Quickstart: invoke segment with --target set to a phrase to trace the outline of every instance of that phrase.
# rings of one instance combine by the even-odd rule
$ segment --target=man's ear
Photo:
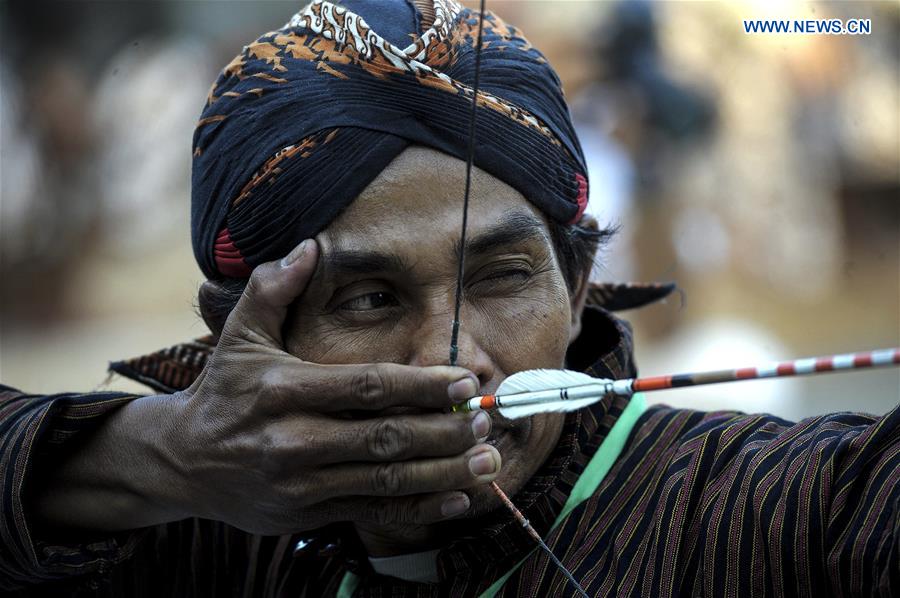
[[[570,346],[577,339],[581,332],[583,311],[586,303],[587,293],[590,286],[590,276],[593,269],[595,258],[595,253],[584,265],[579,275],[570,299],[571,311],[571,321],[569,338],[568,342]],[[586,216],[579,222],[580,226],[596,230],[598,229],[598,222],[592,217]]]
[[[197,307],[200,315],[216,339],[220,337],[222,331],[230,311],[226,306],[228,302],[228,292],[221,283],[207,279],[201,286],[198,292],[198,302]]]

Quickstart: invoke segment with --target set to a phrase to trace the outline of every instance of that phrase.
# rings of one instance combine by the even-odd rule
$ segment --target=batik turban
[[[462,159],[466,158],[475,69],[478,13],[449,0],[345,0],[339,4],[316,0],[299,12],[282,28],[264,35],[246,47],[223,71],[213,86],[193,138],[192,231],[194,253],[208,278],[247,277],[255,265],[285,255],[296,243],[321,231],[408,145],[425,145]],[[586,169],[558,78],[543,56],[513,27],[487,12],[484,22],[474,164],[515,188],[552,220],[567,224],[579,219],[587,203]]]

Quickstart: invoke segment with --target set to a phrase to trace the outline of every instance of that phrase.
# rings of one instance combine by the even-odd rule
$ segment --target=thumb
[[[315,240],[307,239],[297,246],[284,259],[261,264],[255,268],[241,297],[226,322],[222,336],[247,340],[282,349],[283,345],[281,330],[289,307],[304,291],[315,270],[318,256],[318,248]]]

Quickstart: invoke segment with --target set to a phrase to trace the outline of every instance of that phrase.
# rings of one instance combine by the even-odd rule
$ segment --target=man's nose
[[[414,366],[422,367],[449,364],[450,351],[451,324],[445,311],[441,316],[427,319],[415,335],[411,344],[412,349],[408,363]],[[466,328],[463,321],[458,338],[458,347],[457,366],[468,369],[476,375],[480,385],[485,385],[493,378],[495,371],[493,361],[480,345],[477,336],[473,336]]]

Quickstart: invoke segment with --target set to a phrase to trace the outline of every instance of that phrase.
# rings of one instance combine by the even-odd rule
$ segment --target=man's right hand
[[[315,528],[338,519],[382,523],[429,523],[461,514],[468,508],[468,498],[460,490],[493,480],[501,463],[497,449],[481,443],[491,430],[487,414],[447,414],[440,411],[478,392],[475,376],[463,368],[441,366],[422,368],[392,364],[350,365],[319,365],[303,361],[285,352],[281,334],[288,308],[304,290],[317,265],[317,245],[310,239],[282,260],[257,266],[238,304],[228,318],[213,356],[199,379],[182,396],[184,401],[167,440],[185,490],[182,510],[196,516],[223,521],[247,531],[264,534],[280,534]],[[381,410],[407,406],[427,412],[414,415],[378,415]],[[367,418],[348,419],[338,415],[347,411],[369,412]]]
[[[180,393],[138,398],[124,405],[41,479],[32,492],[33,511],[44,536],[72,527],[96,531],[132,529],[193,517],[215,519],[256,534],[277,535],[309,530],[334,521],[390,523],[430,523],[462,514],[470,506],[464,489],[493,480],[501,458],[494,447],[481,443],[490,431],[490,419],[484,414],[448,414],[440,411],[477,393],[474,374],[457,367],[414,367],[391,364],[357,365],[316,365],[284,352],[281,332],[289,305],[303,292],[318,262],[316,243],[308,241],[283,260],[257,266],[240,301],[227,320],[216,349],[203,373],[189,389]],[[397,407],[411,407],[420,414],[386,416],[378,412]],[[349,419],[340,415],[345,411],[369,412],[370,417]]]

